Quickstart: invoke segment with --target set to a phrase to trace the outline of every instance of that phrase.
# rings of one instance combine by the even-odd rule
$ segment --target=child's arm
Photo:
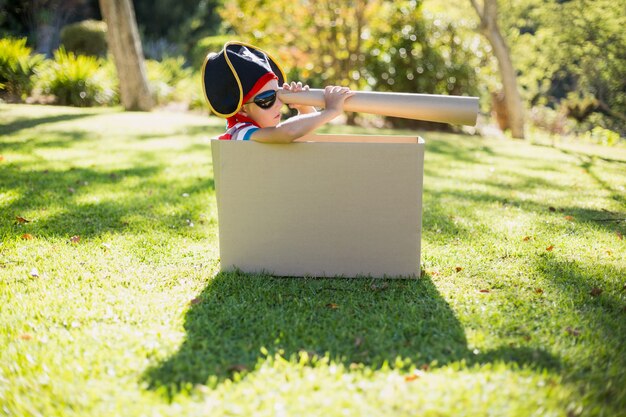
[[[258,142],[267,143],[289,143],[311,132],[321,126],[329,122],[343,112],[343,105],[346,99],[355,94],[349,88],[336,86],[327,86],[324,93],[325,99],[325,107],[322,111],[318,112],[299,115],[288,120],[274,127],[261,128],[252,133],[250,139]]]

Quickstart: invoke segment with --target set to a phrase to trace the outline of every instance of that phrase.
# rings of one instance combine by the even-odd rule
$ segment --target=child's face
[[[241,112],[246,116],[254,120],[261,128],[270,127],[275,127],[280,123],[282,102],[277,98],[274,104],[269,108],[265,109],[260,107],[251,101],[247,104],[244,104]],[[257,95],[269,90],[278,90],[279,86],[277,80],[271,80],[262,87],[257,94]]]

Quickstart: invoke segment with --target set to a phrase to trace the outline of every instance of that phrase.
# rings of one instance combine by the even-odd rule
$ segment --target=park
[[[525,109],[522,131],[515,133],[515,121],[499,124],[489,88],[502,90],[496,58],[471,61],[481,71],[464,71],[458,62],[489,50],[487,37],[458,23],[460,11],[445,13],[433,2],[332,2],[276,2],[274,12],[285,11],[286,27],[314,30],[320,22],[308,20],[289,4],[306,3],[323,19],[363,28],[361,49],[352,51],[364,71],[336,75],[352,61],[349,54],[309,65],[310,52],[290,32],[272,27],[269,12],[256,1],[194,2],[175,32],[167,35],[181,56],[160,56],[144,16],[167,17],[160,8],[147,13],[145,1],[123,2],[134,6],[141,35],[151,106],[148,111],[127,108],[113,55],[94,56],[65,49],[38,50],[37,36],[21,33],[17,9],[8,1],[1,16],[0,84],[0,416],[348,415],[387,416],[626,416],[626,148],[624,122],[623,54],[610,54],[594,79],[586,78],[569,61],[562,61],[549,86],[515,54],[521,103]],[[424,137],[421,245],[417,276],[409,280],[374,275],[354,278],[302,276],[286,277],[224,269],[220,262],[218,205],[212,141],[226,130],[224,119],[211,115],[204,101],[198,61],[192,45],[185,49],[182,35],[208,51],[234,38],[259,45],[283,59],[291,74],[317,88],[329,83],[348,84],[355,90],[479,96],[481,105],[477,126],[459,127],[349,112],[315,131],[320,134],[414,136]],[[573,0],[557,6],[531,0],[498,9],[500,27],[514,52],[528,47],[528,22],[536,19],[535,35],[550,33],[553,6],[568,14],[587,1]],[[9,46],[26,54],[33,73],[7,80]],[[593,39],[612,41],[603,51],[623,47],[619,13]],[[309,45],[327,57],[333,41],[354,49],[351,31],[319,33],[332,38]],[[440,34],[421,46],[420,56],[399,52],[420,43],[405,23],[419,15],[415,28]],[[75,91],[70,77],[60,77],[64,65],[92,71]],[[102,18],[97,2],[77,1],[74,6],[91,19]],[[195,33],[192,17],[212,20],[217,32]],[[453,37],[483,37],[479,49],[465,49]],[[393,16],[403,29],[385,38],[391,20],[375,19],[374,14]],[[389,84],[392,66],[397,76],[418,67],[424,70]],[[468,13],[492,2],[459,1]],[[440,65],[446,82],[427,74],[432,63]],[[290,47],[291,55],[267,39],[269,33]],[[588,27],[596,23],[597,6],[588,9]],[[241,13],[256,17],[246,23],[236,18]],[[594,44],[582,49],[592,58]],[[546,64],[537,54],[536,67]],[[393,47],[398,54],[383,57]]]

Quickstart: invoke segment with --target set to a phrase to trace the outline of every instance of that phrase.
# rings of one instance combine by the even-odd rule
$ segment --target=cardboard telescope
[[[344,111],[358,112],[434,122],[474,126],[476,122],[479,108],[479,101],[477,97],[402,93],[390,93],[357,91],[354,96],[347,99],[344,104]],[[283,103],[292,104],[308,105],[318,107],[324,107],[324,90],[318,89],[311,89],[307,91],[291,92],[281,89],[278,93],[279,98]]]

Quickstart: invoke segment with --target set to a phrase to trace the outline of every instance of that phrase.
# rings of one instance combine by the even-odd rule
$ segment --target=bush
[[[107,26],[105,22],[93,20],[87,20],[68,25],[63,28],[61,32],[61,43],[67,51],[75,53],[77,55],[85,55],[102,57],[106,56],[107,50],[106,36]]]
[[[391,5],[382,11],[383,15],[378,27],[374,28],[366,43],[367,54],[362,67],[360,76],[365,78],[370,88],[376,91],[395,91],[416,93],[463,95],[476,95],[478,91],[478,81],[475,69],[478,65],[476,46],[462,38],[461,33],[465,28],[459,26],[440,17],[435,19],[424,17],[420,5],[415,2],[406,2],[398,11],[396,6]],[[445,127],[401,119],[387,118],[394,127]]]
[[[44,59],[43,55],[31,55],[31,48],[26,46],[26,39],[16,39],[4,38],[0,40],[0,93],[9,101],[19,101],[23,99],[25,95],[29,95],[33,87],[33,82],[32,78],[38,67]]]
[[[608,146],[613,146],[617,145],[620,141],[620,134],[609,129],[606,129],[599,126],[595,126],[591,131],[588,131],[583,134],[583,139],[593,143]]]
[[[184,67],[185,61],[183,57],[167,58],[160,62],[152,60],[146,60],[146,67],[148,80],[155,99],[158,104],[163,104],[169,101],[188,101],[188,99],[182,96],[179,90],[179,86],[183,80],[189,79],[192,75],[192,69]]]
[[[532,125],[553,135],[566,135],[572,132],[574,123],[568,120],[566,115],[563,109],[555,110],[545,106],[534,106],[528,113],[528,120]]]
[[[64,48],[61,48],[54,53],[54,61],[49,64],[41,74],[41,88],[45,94],[52,94],[56,98],[55,103],[63,105],[69,105],[81,107],[112,104],[116,99],[113,80],[109,77],[103,67],[105,62],[94,57],[81,55],[76,56],[73,52],[66,52]]]
[[[181,94],[185,96],[186,100],[189,104],[189,109],[207,111],[210,115],[210,110],[204,94],[201,73],[200,71],[195,71],[191,77],[181,81],[178,88]]]
[[[209,52],[219,52],[223,47],[225,43],[232,39],[228,36],[211,36],[200,39],[191,51],[191,64],[195,70],[200,70],[203,63]]]

